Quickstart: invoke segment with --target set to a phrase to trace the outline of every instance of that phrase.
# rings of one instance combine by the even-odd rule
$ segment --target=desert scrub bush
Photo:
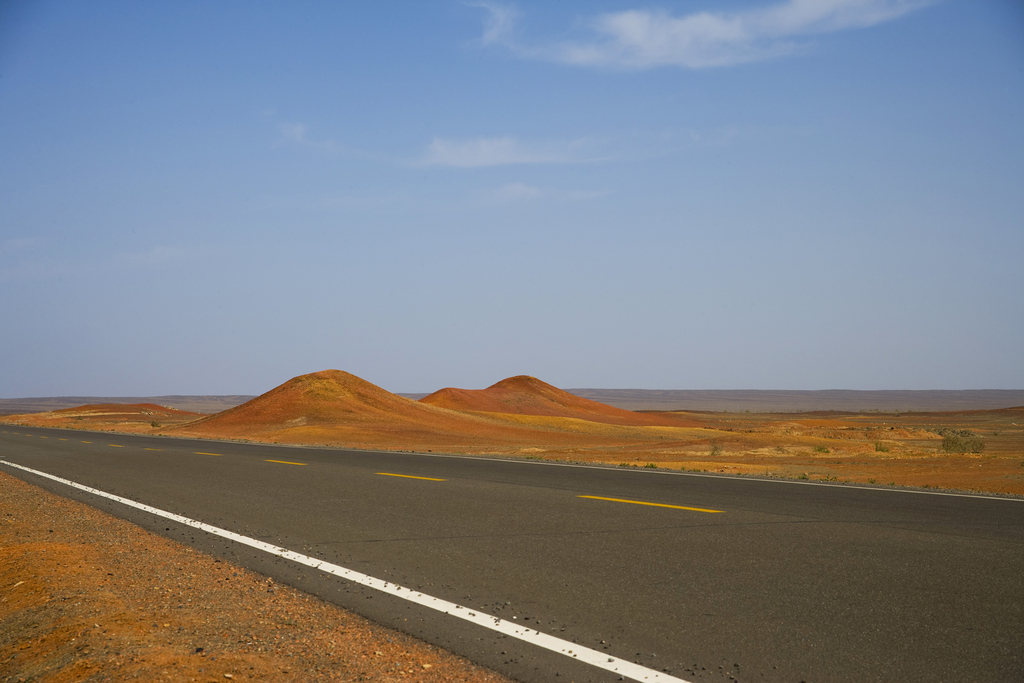
[[[939,429],[934,432],[943,437],[942,450],[949,453],[981,453],[984,449],[984,442],[972,431],[968,429]]]
[[[656,469],[657,467],[657,465],[653,463],[646,463],[648,464],[644,465],[645,468],[649,468]]]
[[[819,445],[813,447],[814,452],[821,453],[830,453],[829,449],[825,446]]]
[[[711,443],[710,448],[709,455],[714,456],[720,455],[722,451],[721,446],[716,443]]]
[[[151,427],[156,428],[160,427],[162,425],[158,422],[154,421],[151,422]]]
[[[874,448],[876,452],[890,452],[890,448],[884,445],[882,442],[879,441],[874,444]]]

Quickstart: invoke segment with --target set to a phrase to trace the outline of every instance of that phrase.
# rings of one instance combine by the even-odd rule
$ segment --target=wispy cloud
[[[481,138],[458,140],[435,138],[427,148],[425,156],[419,161],[417,165],[431,165],[467,168],[517,164],[574,163],[588,161],[579,155],[583,142],[543,144],[524,144],[511,137]]]
[[[700,12],[677,17],[661,10],[633,10],[599,15],[585,23],[591,34],[588,39],[541,45],[523,44],[513,37],[516,15],[512,7],[493,3],[479,3],[488,13],[480,43],[487,45],[502,45],[520,56],[582,66],[635,69],[674,66],[694,69],[725,66],[768,59],[791,53],[799,47],[797,40],[814,35],[867,27],[890,21],[929,4],[936,0],[790,0],[765,7],[734,12]]]
[[[484,8],[487,12],[484,21],[484,31],[479,41],[484,44],[501,43],[508,39],[519,17],[519,12],[514,6],[482,1],[466,3],[472,6]]]
[[[338,151],[342,148],[333,140],[316,140],[308,138],[308,129],[306,125],[302,123],[280,123],[278,127],[282,137],[279,143],[284,143],[327,152],[334,151]]]

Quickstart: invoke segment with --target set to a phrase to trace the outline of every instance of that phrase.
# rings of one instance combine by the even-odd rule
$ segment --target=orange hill
[[[391,393],[346,371],[327,370],[296,377],[273,389],[243,404],[200,420],[189,426],[218,431],[261,431],[307,425],[406,423],[430,424],[436,421],[436,416],[410,400]]]
[[[470,390],[454,388],[445,388],[420,399],[421,403],[447,408],[452,410],[572,418],[609,424],[639,426],[659,425],[676,426],[690,426],[683,419],[670,415],[643,414],[617,408],[571,394],[531,376],[521,375],[505,379],[483,390]]]
[[[499,418],[451,410],[418,402],[398,396],[352,374],[337,370],[327,370],[297,377],[244,404],[175,428],[178,434],[244,438],[301,443],[343,443],[382,448],[398,448],[422,445],[457,447],[486,443],[512,445],[524,443],[578,441],[586,436],[562,434],[557,430],[530,425],[512,424]]]

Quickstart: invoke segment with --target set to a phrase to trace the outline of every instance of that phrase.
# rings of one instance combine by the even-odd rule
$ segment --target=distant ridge
[[[190,412],[209,414],[216,413],[241,404],[255,397],[251,395],[164,395],[166,396],[126,397],[75,396],[0,399],[0,414],[14,414],[46,412],[87,405],[106,404],[139,404],[148,403]]]
[[[790,390],[652,390],[630,389],[587,389],[566,389],[571,394],[628,410],[688,411],[771,412],[792,412],[829,410],[853,412],[881,411],[922,412],[977,410],[989,410],[1024,406],[1024,390],[828,390],[812,391]]]

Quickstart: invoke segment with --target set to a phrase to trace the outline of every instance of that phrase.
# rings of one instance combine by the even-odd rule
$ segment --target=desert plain
[[[20,425],[303,445],[315,447],[413,451],[593,463],[610,466],[660,468],[696,472],[1024,495],[1024,407],[936,412],[844,412],[832,411],[773,413],[686,411],[629,411],[574,395],[528,375],[507,378],[483,390],[446,388],[416,400],[394,394],[352,374],[336,369],[299,376],[245,403],[211,415],[148,404],[95,404],[65,409],[0,417],[0,422]]]

